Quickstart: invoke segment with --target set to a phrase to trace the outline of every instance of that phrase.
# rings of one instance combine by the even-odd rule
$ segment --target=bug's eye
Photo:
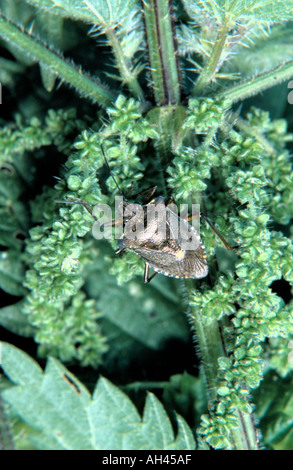
[[[136,232],[136,225],[133,225],[132,230],[132,232]]]

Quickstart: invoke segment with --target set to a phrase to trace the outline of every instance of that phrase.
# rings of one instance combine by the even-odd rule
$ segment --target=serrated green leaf
[[[144,411],[143,420],[145,432],[150,436],[152,440],[149,444],[152,449],[158,442],[161,448],[167,448],[168,444],[169,444],[170,436],[174,435],[171,424],[167,415],[162,405],[153,393],[148,393],[146,400]]]
[[[195,448],[195,443],[193,435],[190,428],[187,424],[186,422],[180,415],[176,414],[177,421],[178,425],[178,430],[177,437],[174,444],[169,447],[169,449],[186,449],[186,450]]]
[[[40,11],[37,17],[37,26],[40,26],[36,30],[40,29],[42,39],[44,39],[50,46],[55,48],[55,50],[62,50],[62,37],[64,20],[61,16],[57,16],[48,12]],[[44,86],[47,91],[50,92],[53,90],[57,76],[57,74],[48,67],[40,63],[40,68],[42,80]]]
[[[254,394],[254,398],[256,405],[256,415],[260,421],[260,427],[263,437],[263,443],[268,449],[279,450],[292,450],[293,442],[293,422],[292,424],[293,408],[292,379],[290,375],[285,379],[282,380],[273,370],[266,374],[262,385]]]
[[[129,0],[126,2],[122,0],[76,0],[72,1],[66,0],[47,0],[43,2],[40,0],[26,0],[31,4],[38,7],[51,15],[52,13],[60,17],[69,18],[80,20],[93,25],[90,34],[94,37],[99,35],[102,29],[107,36],[115,57],[115,64],[121,73],[118,79],[127,83],[136,97],[142,100],[143,92],[136,78],[141,70],[141,66],[135,62],[132,65],[131,60],[140,47],[143,41],[143,26],[141,21],[140,6],[137,0]]]
[[[124,357],[135,341],[149,348],[157,350],[170,338],[175,339],[186,340],[188,336],[188,331],[184,315],[178,314],[178,303],[180,299],[174,287],[174,281],[159,275],[153,283],[146,287],[143,281],[143,267],[139,276],[122,286],[118,286],[115,277],[108,274],[111,259],[106,255],[113,256],[111,248],[104,242],[100,242],[101,256],[95,260],[91,267],[91,272],[86,281],[86,289],[90,297],[97,299],[97,309],[103,313],[103,320],[108,338],[113,338],[111,355],[115,350],[118,355],[123,351]],[[127,342],[127,347],[124,341],[120,343],[117,338],[121,333]],[[129,265],[124,268],[129,270]],[[137,263],[138,258],[134,255]]]
[[[263,37],[263,35],[253,37],[253,43],[250,48],[249,53],[250,61],[247,60],[247,48],[239,48],[238,53],[224,66],[223,71],[228,71],[232,73],[239,72],[241,73],[242,78],[251,77],[256,74],[272,68],[291,59],[292,57],[293,29],[290,22],[286,27],[282,26],[275,26],[272,30],[269,37]]]
[[[8,343],[0,343],[2,356],[2,367],[5,373],[16,385],[3,391],[2,396],[25,422],[35,430],[28,436],[38,449],[102,449],[106,450],[153,449],[166,449],[170,448],[180,450],[195,447],[191,432],[182,417],[179,422],[178,436],[174,441],[174,434],[170,421],[158,399],[151,394],[147,398],[142,420],[135,406],[125,394],[105,378],[100,378],[92,397],[82,383],[75,377],[56,359],[50,358],[44,373],[40,368],[29,356]]]
[[[18,302],[18,303],[11,305],[5,307],[0,309],[0,325],[12,332],[21,336],[28,337],[34,335],[35,329],[29,324],[27,315],[23,314],[21,310],[22,306],[22,302]]]
[[[35,38],[32,38],[29,34],[25,33],[15,25],[0,15],[0,36],[10,44],[11,43],[18,48],[23,57],[27,56],[35,61],[41,62],[43,66],[49,67],[56,75],[61,76],[63,80],[78,88],[79,92],[96,101],[96,99],[105,105],[109,105],[113,98],[112,94],[107,87],[103,86],[98,80],[94,80],[90,77],[82,72],[56,53],[51,50]]]
[[[107,0],[29,0],[25,0],[30,4],[62,16],[81,20],[91,24],[98,24],[102,25],[115,23],[119,22],[121,18],[126,18],[130,11],[136,6],[136,0],[129,0],[126,2],[122,0],[111,0],[111,2]]]
[[[223,23],[228,18],[240,21],[244,19],[248,20],[253,19],[260,21],[277,22],[287,21],[293,18],[293,4],[292,0],[287,1],[279,0],[273,2],[270,0],[236,0],[208,0],[203,2],[202,0],[195,0],[191,2],[187,0],[183,0],[184,6],[191,17],[195,19],[199,14],[199,12],[203,11],[216,18],[218,22]]]
[[[38,364],[26,354],[19,349],[5,342],[0,342],[1,352],[1,366],[5,372],[5,370],[10,370],[8,375],[11,381],[18,385],[23,386],[32,384],[34,387],[38,387],[40,385],[42,377],[42,370]]]

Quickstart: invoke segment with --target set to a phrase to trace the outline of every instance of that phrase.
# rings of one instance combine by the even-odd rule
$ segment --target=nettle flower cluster
[[[273,281],[282,277],[291,283],[292,246],[290,241],[279,233],[268,229],[269,224],[286,222],[285,214],[279,208],[283,198],[287,201],[292,174],[287,172],[289,157],[284,147],[288,138],[283,125],[269,122],[267,114],[254,110],[248,116],[251,129],[257,129],[260,135],[275,149],[273,155],[263,148],[262,141],[243,135],[231,128],[227,134],[220,130],[219,135],[222,141],[217,147],[203,144],[196,150],[182,144],[175,152],[175,156],[168,168],[169,178],[168,183],[174,195],[180,200],[191,193],[190,180],[192,180],[192,191],[195,198],[212,183],[217,189],[207,201],[208,211],[215,214],[214,222],[224,235],[235,242],[238,256],[234,273],[220,274],[214,288],[205,293],[199,291],[193,301],[196,308],[203,309],[205,321],[233,314],[233,322],[241,353],[247,368],[246,356],[250,357],[261,350],[256,346],[268,336],[278,336],[290,330],[290,307],[269,289]],[[138,104],[131,100],[127,101],[121,97],[109,111],[110,123],[98,131],[84,131],[74,144],[75,150],[66,163],[65,181],[58,182],[55,189],[50,195],[51,201],[45,213],[46,223],[31,230],[31,241],[28,245],[28,261],[32,268],[28,271],[26,285],[31,291],[24,308],[26,312],[34,312],[33,324],[45,332],[38,335],[39,343],[59,344],[64,356],[64,340],[54,340],[53,327],[58,312],[69,307],[74,296],[84,283],[85,267],[97,256],[102,256],[96,250],[90,236],[84,237],[91,232],[93,221],[89,214],[79,206],[54,206],[53,199],[64,198],[64,190],[68,197],[84,199],[89,204],[114,202],[111,196],[117,189],[109,174],[107,178],[108,189],[100,189],[98,172],[104,163],[100,147],[103,142],[113,173],[124,191],[130,191],[134,181],[142,180],[145,163],[139,158],[139,153],[144,151],[146,141],[157,137],[156,127],[140,116]],[[135,254],[129,252],[125,257],[117,259],[113,258],[110,272],[116,275],[119,282],[125,282],[142,271],[142,264]],[[218,105],[218,115],[223,116],[226,103],[221,106],[204,99],[190,104],[184,127],[189,128],[191,122],[195,123],[198,115],[203,120],[205,110],[208,118]],[[214,253],[215,235],[201,223],[202,236],[209,255]],[[249,375],[256,385],[261,378],[261,368],[254,357],[257,373]],[[65,312],[57,317],[60,324],[60,336],[67,323]],[[278,172],[272,172],[272,163],[282,155],[283,165],[278,165]],[[52,319],[47,309],[40,308],[40,301],[46,303],[51,298]],[[283,316],[287,316],[288,327],[284,327]],[[201,131],[207,136],[210,125]],[[69,355],[74,354],[74,348],[68,347]],[[43,207],[44,197],[39,199],[39,205]],[[40,213],[36,203],[33,211]]]
[[[250,417],[250,393],[261,382],[267,338],[272,339],[272,346],[267,353],[271,366],[284,376],[293,365],[288,359],[292,330],[292,302],[287,304],[272,289],[272,282],[282,278],[292,285],[292,241],[273,228],[275,224],[287,224],[292,217],[293,205],[291,188],[293,175],[288,152],[285,147],[291,136],[287,134],[283,121],[270,121],[268,114],[253,108],[245,121],[239,118],[233,128],[231,123],[235,121],[233,114],[226,111],[229,104],[226,100],[191,99],[189,106],[183,114],[182,133],[176,140],[166,168],[170,192],[179,202],[188,200],[202,202],[202,191],[208,193],[205,204],[214,224],[234,247],[234,253],[229,262],[223,264],[223,254],[214,251],[217,244],[214,233],[201,222],[201,235],[207,251],[212,285],[203,279],[197,289],[191,288],[189,294],[192,317],[196,328],[200,317],[203,329],[212,330],[215,320],[227,321],[224,337],[225,347],[215,366],[217,380],[209,416],[203,415],[200,432],[214,448],[228,448],[231,444],[230,435],[237,426],[237,412]],[[28,291],[20,309],[29,319],[42,354],[55,354],[65,361],[77,359],[84,365],[98,366],[107,347],[107,338],[101,333],[100,322],[102,313],[92,299],[82,290],[93,263],[100,267],[102,278],[105,261],[109,274],[114,274],[118,283],[123,284],[143,273],[142,261],[132,252],[120,258],[100,250],[91,234],[93,219],[81,206],[55,203],[68,197],[83,199],[89,204],[106,203],[113,206],[117,189],[113,179],[105,170],[101,146],[105,149],[111,170],[123,191],[131,195],[134,185],[149,177],[147,167],[153,164],[151,151],[160,134],[151,114],[143,117],[138,103],[121,96],[108,110],[108,123],[96,121],[89,131],[87,123],[76,120],[74,112],[49,112],[45,122],[33,121],[27,125],[19,121],[17,129],[8,129],[4,136],[6,159],[13,158],[20,150],[41,148],[53,144],[68,157],[65,166],[64,178],[58,181],[54,189],[46,189],[31,205],[34,227],[30,231],[23,260],[29,268],[26,273],[25,287]],[[196,127],[201,136],[195,149],[188,145],[189,134]],[[210,137],[210,129],[217,130],[217,142]],[[74,132],[79,134],[72,145],[69,136]],[[111,240],[112,247],[116,249],[116,242]],[[220,270],[215,266],[217,258]],[[230,258],[225,251],[224,258]]]
[[[217,167],[217,177],[219,182],[224,181],[227,197],[226,206],[221,203],[221,211],[227,211],[230,224],[229,232],[236,245],[237,260],[235,266],[235,272],[219,275],[213,288],[204,292],[200,290],[193,291],[191,297],[194,308],[194,322],[199,314],[207,327],[215,319],[219,320],[226,315],[230,316],[229,327],[226,331],[226,347],[228,354],[218,359],[218,376],[219,384],[217,390],[219,400],[215,399],[212,417],[203,416],[201,432],[212,446],[219,448],[230,447],[229,434],[237,425],[236,409],[246,415],[252,411],[248,399],[251,389],[257,388],[262,378],[264,348],[263,343],[268,338],[275,338],[280,347],[276,347],[269,358],[273,368],[284,373],[292,368],[292,363],[288,362],[289,343],[293,333],[292,301],[288,304],[271,289],[272,283],[282,278],[292,285],[293,247],[291,240],[273,229],[275,224],[287,223],[292,217],[292,194],[291,190],[293,175],[289,162],[289,154],[284,145],[290,136],[286,132],[284,121],[270,122],[267,114],[254,108],[248,116],[249,130],[251,134],[255,131],[256,139],[231,130],[215,152],[220,156]],[[216,200],[214,208],[220,207]],[[289,197],[291,204],[286,205]],[[284,342],[288,345],[285,349]]]

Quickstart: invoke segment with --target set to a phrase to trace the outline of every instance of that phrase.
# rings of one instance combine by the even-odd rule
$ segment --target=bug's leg
[[[118,248],[115,252],[115,254],[120,254],[124,252],[125,248]]]
[[[146,262],[145,264],[144,277],[144,283],[148,283],[149,281],[148,282],[149,270],[149,266]]]
[[[207,216],[203,213],[199,214],[202,216],[212,229],[225,246],[227,250],[233,250],[237,247],[231,247],[221,234],[218,231],[214,226]],[[205,213],[207,212],[206,209],[205,200],[206,199],[202,198],[202,204]]]
[[[200,216],[203,217],[210,226],[215,233],[220,239],[228,251],[229,250],[234,250],[234,248],[229,245],[229,244],[214,226],[207,216],[202,213],[201,212]],[[198,217],[198,214],[194,215],[190,215],[187,219],[189,223],[191,221]]]
[[[193,214],[195,215],[190,215],[187,217],[187,221],[189,222],[197,218],[199,218],[199,214]]]
[[[102,226],[106,227],[111,226],[122,225],[124,223],[124,219],[122,218],[118,219],[112,220],[111,221],[103,223]]]
[[[87,203],[83,200],[81,199],[67,198],[67,200],[55,200],[56,203],[78,204],[83,206],[90,214],[95,220],[96,221],[98,221],[91,208],[91,205]]]
[[[143,202],[144,205],[149,203],[155,193],[157,189],[157,186],[152,186],[132,196],[135,200],[138,197],[143,196],[141,195],[148,194]]]
[[[206,221],[210,226],[215,233],[220,239],[228,251],[229,250],[233,250],[234,248],[229,245],[229,244],[224,238],[218,231],[214,226],[211,221],[210,221],[206,215],[202,214],[201,215]]]
[[[149,191],[144,201],[144,203],[145,205],[149,203],[152,199],[155,193],[156,193],[157,187],[158,186],[154,186],[152,187],[147,189],[146,191],[148,191],[149,189]]]
[[[165,205],[168,206],[172,204],[175,204],[176,206],[176,203],[173,197],[171,195],[166,201]]]
[[[67,198],[67,200],[57,200],[54,202],[58,203],[77,204],[82,205],[90,214],[94,219],[95,221],[100,223],[99,220],[94,214],[90,204],[86,203],[84,200],[80,199],[73,199]],[[119,219],[116,219],[112,221],[112,220],[101,225],[106,227],[109,226],[113,226],[123,224],[123,218]]]
[[[127,202],[127,199],[124,193],[120,187],[119,186],[113,174],[107,159],[102,145],[101,144],[101,149],[104,159],[105,162],[108,170],[117,188]]]
[[[148,263],[145,263],[144,280],[145,283],[149,283],[155,276],[157,273],[158,272],[154,272],[149,278],[149,273],[150,267]]]

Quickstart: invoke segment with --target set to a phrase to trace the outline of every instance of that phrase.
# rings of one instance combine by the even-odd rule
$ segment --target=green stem
[[[224,23],[218,33],[218,36],[214,45],[210,56],[193,88],[193,95],[200,95],[203,91],[213,79],[218,69],[223,49],[225,45],[229,30],[229,25]]]
[[[105,24],[104,28],[110,44],[116,59],[116,63],[121,75],[122,80],[127,84],[130,90],[137,99],[144,102],[144,94],[142,89],[135,75],[131,70],[131,65],[129,61],[124,54],[120,43],[115,32],[114,28],[107,28]]]
[[[30,35],[0,15],[0,37],[14,45],[16,48],[40,63],[42,66],[46,67],[55,73],[64,81],[78,90],[81,95],[104,107],[108,106],[115,100],[116,96],[109,89],[96,79],[93,79],[79,68],[76,67],[67,61],[61,56],[47,47],[38,40]]]
[[[188,279],[185,283],[188,293],[190,314],[192,318],[195,329],[195,335],[201,358],[207,387],[208,401],[208,409],[212,415],[219,400],[217,391],[219,387],[219,379],[218,375],[219,371],[218,359],[221,357],[227,357],[225,336],[226,336],[225,330],[227,326],[225,322],[215,320],[207,323],[199,311],[195,310],[192,306],[192,281]],[[254,450],[258,449],[258,439],[252,415],[244,415],[239,409],[235,409],[234,413],[237,419],[238,427],[230,430],[229,438],[231,443],[231,447],[235,450]]]
[[[231,430],[231,437],[234,443],[234,450],[258,450],[260,449],[258,436],[253,416],[252,414],[244,415],[241,411],[236,409],[234,412],[237,418],[238,422],[238,428]]]
[[[150,381],[140,382],[139,381],[135,382],[129,383],[121,387],[122,390],[130,391],[147,390],[155,389],[159,389],[163,390],[170,386],[170,382],[168,381],[160,381],[156,382],[154,381]]]
[[[180,87],[178,58],[172,16],[172,6],[171,1],[161,0],[142,0],[148,50],[155,100],[157,105],[176,104],[180,103]]]
[[[293,77],[293,60],[289,61],[279,65],[271,70],[268,71],[248,79],[228,89],[223,91],[215,97],[221,99],[225,98],[232,100],[234,103],[238,101],[243,100],[249,97],[257,94],[265,90]]]
[[[206,327],[206,324],[200,313],[191,311],[196,334],[196,339],[199,349],[206,381],[208,398],[209,408],[212,408],[217,399],[217,390],[218,384],[217,380],[218,370],[218,357],[225,356],[225,352],[220,330],[219,323],[216,321]]]

